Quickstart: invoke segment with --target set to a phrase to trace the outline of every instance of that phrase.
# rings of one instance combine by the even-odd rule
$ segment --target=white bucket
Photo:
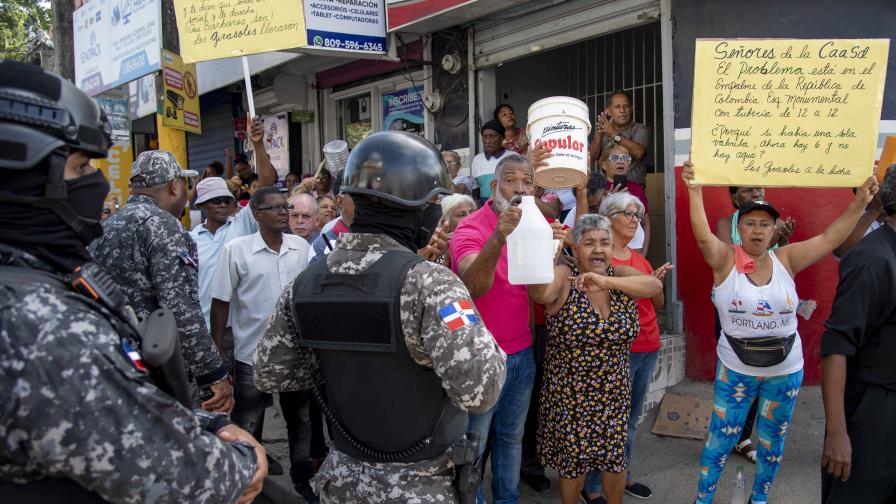
[[[587,176],[588,152],[588,136],[591,129],[588,106],[583,102],[571,97],[556,96],[542,99],[532,104],[528,111],[527,133],[532,146],[538,138],[547,146],[552,148],[552,156],[547,160],[548,164],[536,170],[535,181],[539,186],[549,188],[560,188],[573,187],[583,182]]]

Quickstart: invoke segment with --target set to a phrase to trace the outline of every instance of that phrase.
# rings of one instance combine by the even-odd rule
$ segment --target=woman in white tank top
[[[756,425],[759,438],[757,468],[752,491],[751,504],[764,504],[779,467],[786,435],[802,379],[803,357],[795,313],[798,298],[793,278],[796,274],[829,254],[846,239],[879,187],[873,176],[859,189],[849,207],[822,234],[769,251],[778,212],[765,201],[751,201],[741,206],[738,212],[738,229],[742,242],[740,246],[732,246],[719,240],[710,229],[704,209],[701,187],[694,183],[694,167],[687,161],[681,176],[689,188],[690,215],[693,232],[705,260],[713,271],[713,297],[722,325],[717,351],[719,358],[714,389],[714,409],[708,437],[701,456],[697,503],[708,504],[712,502],[717,481],[728,455],[740,437],[749,407],[757,395],[759,400],[759,418]]]

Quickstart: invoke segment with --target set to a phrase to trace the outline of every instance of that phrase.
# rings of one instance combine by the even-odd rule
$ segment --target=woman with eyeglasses
[[[660,290],[654,297],[636,299],[640,329],[629,350],[629,373],[631,385],[631,405],[628,418],[625,446],[625,457],[628,469],[626,473],[625,491],[636,497],[645,499],[652,497],[652,491],[646,485],[634,481],[631,476],[632,443],[635,436],[644,401],[654,370],[660,348],[660,333],[656,311],[665,304],[664,292]],[[666,275],[673,267],[667,262],[655,270],[643,256],[628,246],[636,234],[638,224],[644,216],[644,206],[638,198],[626,192],[618,192],[607,195],[600,204],[600,214],[609,219],[612,238],[612,266],[630,268],[663,281]],[[602,491],[600,470],[588,475],[582,496],[587,504],[600,502]]]
[[[694,167],[689,161],[684,163],[682,178],[688,187],[691,225],[698,247],[713,273],[713,299],[722,327],[717,347],[718,361],[714,387],[713,412],[706,441],[701,454],[697,504],[712,503],[718,479],[731,452],[740,437],[751,403],[758,396],[760,412],[756,426],[759,438],[756,472],[752,489],[751,503],[765,503],[780,466],[786,435],[803,377],[803,351],[797,327],[796,306],[799,299],[794,280],[798,273],[828,255],[845,240],[878,190],[877,180],[871,177],[857,190],[855,198],[843,212],[822,234],[772,250],[770,246],[779,213],[766,201],[749,201],[739,207],[737,227],[742,244],[733,246],[722,241],[712,233],[704,209],[701,187],[694,183]]]
[[[452,191],[456,194],[461,194],[470,195],[474,200],[479,201],[480,186],[476,179],[468,175],[463,175],[459,174],[461,166],[461,158],[459,154],[452,150],[440,152],[446,165],[453,184]]]
[[[621,504],[625,489],[627,463],[625,454],[631,401],[629,370],[629,350],[639,331],[639,318],[635,299],[661,296],[662,284],[658,278],[631,267],[612,265],[614,238],[610,221],[602,215],[586,214],[580,217],[573,231],[575,263],[555,266],[553,283],[527,287],[532,301],[545,305],[549,335],[545,360],[537,436],[539,461],[559,471],[561,503],[570,504],[578,503],[587,474],[600,470],[605,500],[611,504]]]
[[[473,198],[465,194],[453,194],[443,198],[440,203],[442,213],[437,225],[437,229],[442,229],[450,240],[451,235],[461,221],[477,210],[477,205]],[[434,262],[450,267],[451,262],[450,255],[450,251],[446,248],[436,259]]]
[[[322,230],[326,224],[336,218],[338,212],[338,208],[335,199],[328,195],[324,195],[317,198],[319,208],[317,229]]]
[[[650,222],[648,214],[649,205],[644,187],[640,184],[628,179],[628,173],[633,159],[630,152],[622,144],[612,144],[602,151],[599,164],[607,179],[607,189],[614,192],[625,191],[637,197],[644,206],[644,215],[642,220],[639,224],[640,231],[629,245],[632,249],[637,250],[643,255],[647,256],[650,237]]]

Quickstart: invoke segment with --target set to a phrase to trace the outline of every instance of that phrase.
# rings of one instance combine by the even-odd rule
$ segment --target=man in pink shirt
[[[510,202],[516,196],[533,196],[535,191],[534,170],[528,158],[510,153],[498,163],[491,186],[493,197],[486,201],[483,207],[463,220],[451,236],[450,245],[452,268],[468,289],[485,324],[507,356],[507,377],[498,402],[490,411],[479,415],[470,415],[470,430],[480,433],[480,454],[484,452],[487,438],[491,447],[492,491],[494,503],[517,503],[519,496],[519,479],[524,425],[534,380],[535,368],[531,346],[532,338],[529,325],[529,302],[526,285],[510,285],[508,278],[506,239],[520,221],[521,210]],[[555,237],[564,235],[560,223],[554,223]],[[478,502],[483,503],[483,490],[480,485]]]

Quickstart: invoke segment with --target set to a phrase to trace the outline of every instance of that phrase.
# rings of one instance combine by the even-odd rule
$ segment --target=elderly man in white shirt
[[[221,251],[211,288],[212,301],[211,314],[212,337],[217,344],[221,344],[229,313],[231,317],[234,346],[234,392],[235,406],[231,416],[234,422],[261,439],[265,408],[271,401],[271,396],[258,390],[254,384],[252,376],[253,357],[257,344],[265,329],[268,315],[273,312],[282,290],[306,268],[313,251],[306,240],[298,236],[284,233],[289,227],[289,212],[293,207],[277,188],[258,189],[251,199],[249,208],[258,224],[259,232],[235,239],[226,244]],[[311,496],[308,480],[311,476],[311,466],[308,453],[310,449],[310,426],[307,416],[308,392],[302,391],[279,394],[280,405],[287,424],[292,469],[290,473],[297,491],[301,494]]]

